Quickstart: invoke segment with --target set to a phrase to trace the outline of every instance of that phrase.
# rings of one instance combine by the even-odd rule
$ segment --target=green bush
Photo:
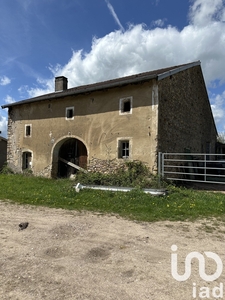
[[[4,164],[0,172],[2,174],[14,174],[14,171],[9,167],[8,166],[6,163],[5,166]]]
[[[94,185],[117,186],[129,187],[144,188],[158,188],[166,184],[161,181],[158,176],[151,174],[149,170],[145,164],[139,161],[125,162],[125,167],[126,168],[122,167],[113,173],[108,174],[104,174],[99,172],[92,172],[86,173],[78,172],[76,178],[76,182],[79,182],[83,184]]]
[[[30,169],[26,169],[24,170],[23,171],[23,175],[28,177],[33,176],[33,171]]]

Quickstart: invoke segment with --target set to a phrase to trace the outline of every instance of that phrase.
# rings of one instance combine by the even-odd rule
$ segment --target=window
[[[31,169],[32,161],[32,153],[30,152],[23,152],[23,157],[22,155],[23,163],[22,169],[24,170],[27,169]]]
[[[131,114],[132,112],[132,97],[126,97],[128,98],[124,98],[120,99],[120,114]]]
[[[126,100],[128,101],[124,101],[123,104],[123,112],[130,112],[131,108],[131,104],[130,100]]]
[[[26,137],[30,137],[31,135],[31,125],[25,125],[25,135]]]
[[[69,120],[73,120],[74,118],[74,107],[67,107],[66,110],[66,119]]]
[[[119,141],[119,145],[118,150],[119,148],[118,158],[123,158],[125,159],[130,157],[130,141],[128,140],[121,140]]]

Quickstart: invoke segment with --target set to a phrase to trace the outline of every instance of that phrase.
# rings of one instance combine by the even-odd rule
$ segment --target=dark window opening
[[[126,100],[123,104],[123,112],[130,112],[131,108],[131,103],[129,99],[127,102]]]
[[[30,152],[24,152],[23,155],[23,164],[22,168],[23,170],[26,169],[30,169],[31,167],[32,157],[32,153]]]
[[[31,136],[31,126],[30,125],[26,125],[26,136]]]
[[[68,119],[72,119],[74,116],[74,111],[71,107],[71,109],[67,109],[66,114],[66,118]]]
[[[132,112],[132,97],[126,97],[128,98],[124,98],[120,99],[120,114],[131,114]]]

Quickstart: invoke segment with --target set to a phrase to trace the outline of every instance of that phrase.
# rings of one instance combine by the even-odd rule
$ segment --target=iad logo
[[[172,244],[171,249],[173,253],[171,255],[171,273],[174,279],[178,281],[186,281],[191,275],[191,269],[192,259],[197,259],[199,263],[199,274],[202,280],[207,282],[211,282],[219,278],[222,273],[223,269],[223,265],[222,261],[218,255],[212,252],[204,252],[205,255],[198,252],[191,252],[186,256],[185,261],[185,271],[183,275],[179,275],[177,269],[177,262],[178,264],[177,253],[178,247]],[[198,295],[200,298],[210,298],[210,294],[212,291],[212,296],[215,298],[223,298],[223,285],[221,282],[220,285],[221,286],[213,288],[210,292],[210,287],[200,287]],[[216,269],[215,273],[211,275],[207,275],[205,271],[205,257],[215,260],[216,265]],[[193,298],[197,298],[197,288],[195,283],[193,283]]]
[[[178,281],[185,281],[190,277],[191,273],[191,263],[193,258],[194,258],[198,259],[199,263],[199,274],[201,278],[205,281],[213,281],[219,278],[222,273],[223,269],[223,264],[219,256],[216,254],[212,252],[204,252],[205,256],[212,259],[216,262],[217,268],[215,273],[211,275],[207,275],[205,272],[205,258],[201,253],[197,252],[191,252],[186,256],[185,263],[185,272],[183,275],[179,275],[177,271],[177,253],[172,253],[171,256],[171,271],[173,278],[177,280]],[[171,250],[174,252],[176,252],[178,248],[176,245],[172,245]]]

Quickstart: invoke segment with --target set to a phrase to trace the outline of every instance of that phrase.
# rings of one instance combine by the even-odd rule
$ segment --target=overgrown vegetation
[[[5,200],[11,200],[21,204],[41,205],[50,207],[74,210],[85,210],[113,214],[117,214],[123,217],[135,220],[144,221],[173,220],[194,220],[198,218],[204,218],[215,217],[225,221],[225,195],[220,193],[216,193],[200,191],[176,187],[172,185],[167,185],[168,193],[166,196],[158,197],[143,193],[138,187],[141,187],[143,178],[140,165],[139,167],[129,168],[127,174],[121,174],[120,179],[114,178],[112,182],[107,182],[104,176],[97,174],[90,175],[89,182],[102,184],[115,185],[117,182],[119,185],[132,184],[136,183],[136,189],[126,193],[120,192],[101,191],[93,190],[83,190],[79,193],[76,193],[74,187],[74,181],[64,179],[56,180],[23,175],[25,174],[9,174],[4,172],[0,174],[0,199]],[[77,179],[83,178],[82,183],[84,183],[85,175],[79,175]],[[140,171],[140,178],[135,177]],[[124,181],[122,181],[121,177],[124,177]]]
[[[1,174],[14,174],[13,170],[9,167],[8,166],[6,163],[5,165],[3,165],[2,169],[0,171]]]
[[[128,161],[123,168],[118,169],[116,172],[109,174],[104,174],[99,172],[95,172],[86,174],[81,172],[78,173],[76,177],[76,182],[79,182],[83,184],[95,185],[116,186],[130,187],[141,188],[159,188],[167,186],[168,183],[161,180],[159,180],[158,176],[152,175],[146,165],[139,161]]]

